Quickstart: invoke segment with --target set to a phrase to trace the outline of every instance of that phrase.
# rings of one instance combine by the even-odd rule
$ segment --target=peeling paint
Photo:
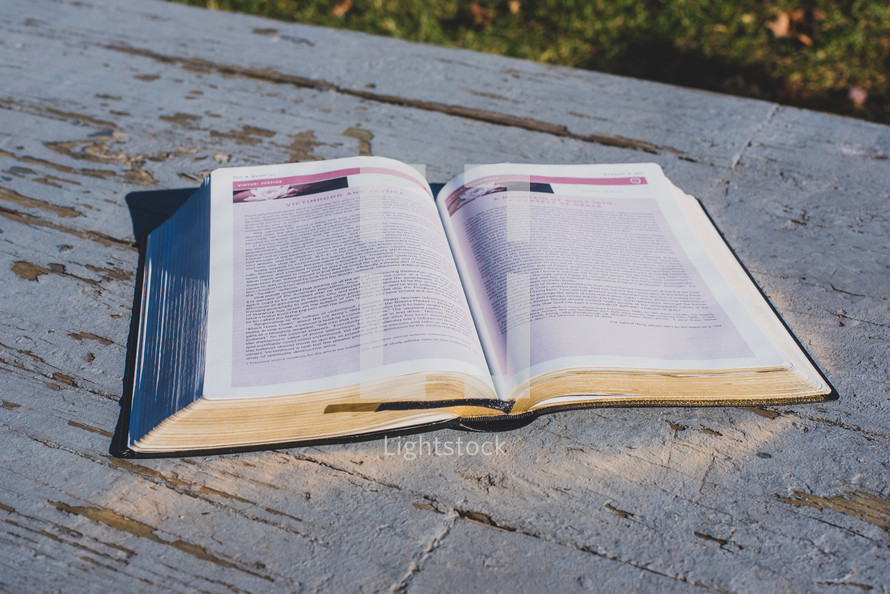
[[[202,119],[202,116],[200,116],[178,112],[171,116],[165,115],[158,116],[160,120],[187,127],[191,127],[195,123]]]
[[[163,162],[173,156],[180,156],[194,151],[179,148],[172,155],[168,152],[162,152],[150,154],[128,154],[122,151],[114,152],[109,149],[109,142],[127,139],[129,135],[115,131],[102,137],[68,141],[44,142],[45,146],[53,151],[75,159],[107,164],[112,163],[123,163],[131,168],[122,174],[126,182],[142,185],[150,185],[158,182],[151,173],[142,169],[145,161]]]
[[[308,130],[294,135],[291,144],[286,148],[288,162],[296,162],[314,160],[320,160],[323,158],[313,154],[313,149],[320,144],[316,141],[315,132],[311,130]]]
[[[224,132],[213,130],[210,131],[210,137],[233,140],[240,145],[256,145],[260,143],[263,138],[270,138],[274,136],[275,132],[268,130],[247,125],[243,125],[241,130],[235,130]]]
[[[157,183],[157,179],[150,173],[141,169],[130,169],[125,172],[124,178],[127,182],[142,185],[151,185]]]
[[[12,264],[11,270],[20,277],[29,281],[37,281],[40,276],[48,274],[52,271],[48,269],[25,261],[17,261]]]
[[[105,268],[86,264],[84,267],[94,272],[99,273],[103,281],[130,281],[133,277],[133,273],[108,263],[111,268]]]
[[[358,154],[361,156],[368,156],[372,155],[371,148],[371,141],[374,137],[373,132],[356,127],[351,127],[343,132],[343,136],[354,138],[358,140]]]
[[[60,372],[54,372],[51,378],[58,382],[74,387],[78,387],[74,380],[71,376],[64,374]]]

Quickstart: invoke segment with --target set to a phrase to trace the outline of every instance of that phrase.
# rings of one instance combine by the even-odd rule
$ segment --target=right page
[[[473,167],[444,187],[437,200],[499,396],[517,402],[516,410],[595,399],[695,400],[701,402],[716,399],[788,399],[801,393],[830,392],[723,243],[697,202],[673,187],[656,164],[546,166],[501,164]]]

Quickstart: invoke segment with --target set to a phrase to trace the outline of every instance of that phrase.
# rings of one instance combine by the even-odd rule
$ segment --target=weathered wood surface
[[[0,589],[13,591],[168,590],[172,591],[401,590],[604,590],[826,591],[890,590],[890,300],[890,128],[776,105],[465,52],[146,1],[5,0],[0,28],[0,432]],[[130,192],[196,186],[203,173],[218,166],[339,157],[368,152],[427,165],[429,179],[445,181],[466,163],[507,161],[554,162],[656,161],[678,185],[700,198],[762,287],[841,394],[833,403],[763,408],[602,409],[550,415],[521,429],[496,435],[506,452],[496,456],[390,456],[381,441],[221,456],[139,460],[117,459],[107,453],[119,413],[138,257],[126,196]],[[441,431],[423,437],[491,443],[495,435]]]

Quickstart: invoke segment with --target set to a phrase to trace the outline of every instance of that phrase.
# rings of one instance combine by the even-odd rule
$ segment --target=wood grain
[[[162,2],[9,0],[0,29],[0,306],[0,474],[0,586],[11,591],[126,589],[183,591],[516,589],[535,590],[889,591],[890,408],[890,127],[766,103],[450,49],[202,10]],[[816,405],[739,408],[601,409],[551,415],[515,431],[488,435],[445,430],[422,435],[426,440],[501,441],[506,455],[395,457],[392,443],[378,441],[204,457],[130,460],[108,454],[119,415],[139,254],[131,204],[135,192],[195,187],[215,167],[340,157],[359,154],[389,156],[426,166],[429,180],[444,181],[474,162],[658,162],[679,186],[700,198],[761,287],[841,394],[839,400]],[[160,192],[139,203],[144,212],[168,208]]]

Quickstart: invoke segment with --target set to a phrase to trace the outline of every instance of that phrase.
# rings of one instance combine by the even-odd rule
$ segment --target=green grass
[[[241,12],[279,19],[354,30],[618,74],[758,98],[890,124],[890,2],[869,0],[779,0],[771,3],[755,0],[728,2],[695,0],[482,0],[467,2],[452,0],[342,0],[333,3],[318,0],[174,0],[205,7]]]

